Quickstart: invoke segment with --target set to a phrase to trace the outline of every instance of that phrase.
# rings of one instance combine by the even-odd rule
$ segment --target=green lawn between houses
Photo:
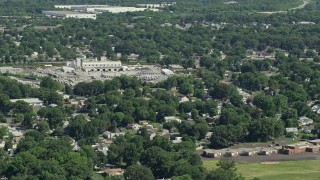
[[[279,164],[273,164],[251,163],[237,163],[237,168],[238,172],[242,174],[247,180],[251,180],[256,177],[262,180],[292,180],[320,180],[320,160],[298,160],[296,161],[284,161],[276,162]],[[206,168],[210,170],[216,167],[217,160],[204,160],[203,163]]]

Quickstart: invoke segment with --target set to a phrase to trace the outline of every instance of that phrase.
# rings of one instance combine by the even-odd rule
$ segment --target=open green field
[[[237,163],[237,168],[240,173],[247,179],[252,179],[256,177],[262,180],[270,180],[268,179],[277,180],[288,180],[286,179],[295,180],[320,180],[320,160],[300,160],[298,161],[282,161],[274,163],[267,164],[259,163]],[[215,168],[218,160],[205,160],[203,162],[205,167],[209,170]]]

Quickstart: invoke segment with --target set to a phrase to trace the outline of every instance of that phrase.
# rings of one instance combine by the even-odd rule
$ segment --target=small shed
[[[235,150],[227,150],[226,152],[225,150],[224,156],[227,157],[235,157],[239,155],[239,152]]]
[[[278,151],[274,149],[266,149],[262,148],[260,149],[259,150],[257,154],[260,155],[270,155]]]
[[[306,152],[315,152],[313,153],[318,152],[320,151],[320,147],[318,146],[310,146],[312,147],[307,147],[306,150]]]
[[[202,154],[203,157],[212,158],[218,158],[222,156],[222,153],[220,151],[209,149],[205,150],[204,150]]]
[[[309,140],[308,142],[316,146],[316,145],[320,145],[320,139],[316,139],[314,140]]]
[[[242,156],[252,156],[256,154],[257,153],[256,150],[252,149],[239,149],[239,155]]]

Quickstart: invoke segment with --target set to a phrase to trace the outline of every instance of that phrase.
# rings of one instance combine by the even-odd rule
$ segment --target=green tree
[[[40,87],[46,88],[52,90],[56,91],[57,90],[62,90],[63,88],[63,87],[59,82],[55,81],[51,78],[47,76],[43,78],[42,79],[40,83]]]
[[[144,166],[149,167],[152,171],[155,177],[171,177],[171,170],[173,163],[172,154],[163,150],[162,148],[153,146],[147,149],[141,154],[140,161]]]
[[[30,113],[32,110],[32,108],[27,102],[19,100],[20,101],[16,101],[13,106],[14,106],[14,109],[13,109],[15,113]]]
[[[213,89],[210,89],[210,92],[209,92],[212,97],[216,99],[228,99],[237,94],[237,91],[235,86],[222,83],[217,84]]]
[[[244,176],[243,178],[242,176],[237,174],[236,169],[236,165],[235,161],[231,160],[220,160],[217,164],[218,168],[215,169],[210,172],[209,173],[206,178],[206,180],[213,180],[217,179],[222,180],[244,180]]]
[[[127,168],[124,174],[125,179],[132,180],[154,180],[154,178],[151,170],[148,168],[144,166],[140,165],[132,165]]]
[[[85,127],[87,124],[87,120],[82,116],[76,116],[75,118],[71,119],[69,124],[68,127],[70,136],[76,138],[74,139],[78,140],[86,136],[84,132],[85,131]]]

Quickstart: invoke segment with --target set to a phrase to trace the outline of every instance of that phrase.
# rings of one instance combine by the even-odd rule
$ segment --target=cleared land
[[[237,166],[238,171],[247,179],[252,179],[256,177],[262,180],[270,180],[268,179],[277,180],[282,180],[286,179],[295,180],[320,180],[320,160],[300,160],[298,161],[283,161],[275,163],[265,163],[267,162],[259,163],[238,163]],[[205,167],[209,170],[215,168],[218,160],[205,160],[203,162]]]

